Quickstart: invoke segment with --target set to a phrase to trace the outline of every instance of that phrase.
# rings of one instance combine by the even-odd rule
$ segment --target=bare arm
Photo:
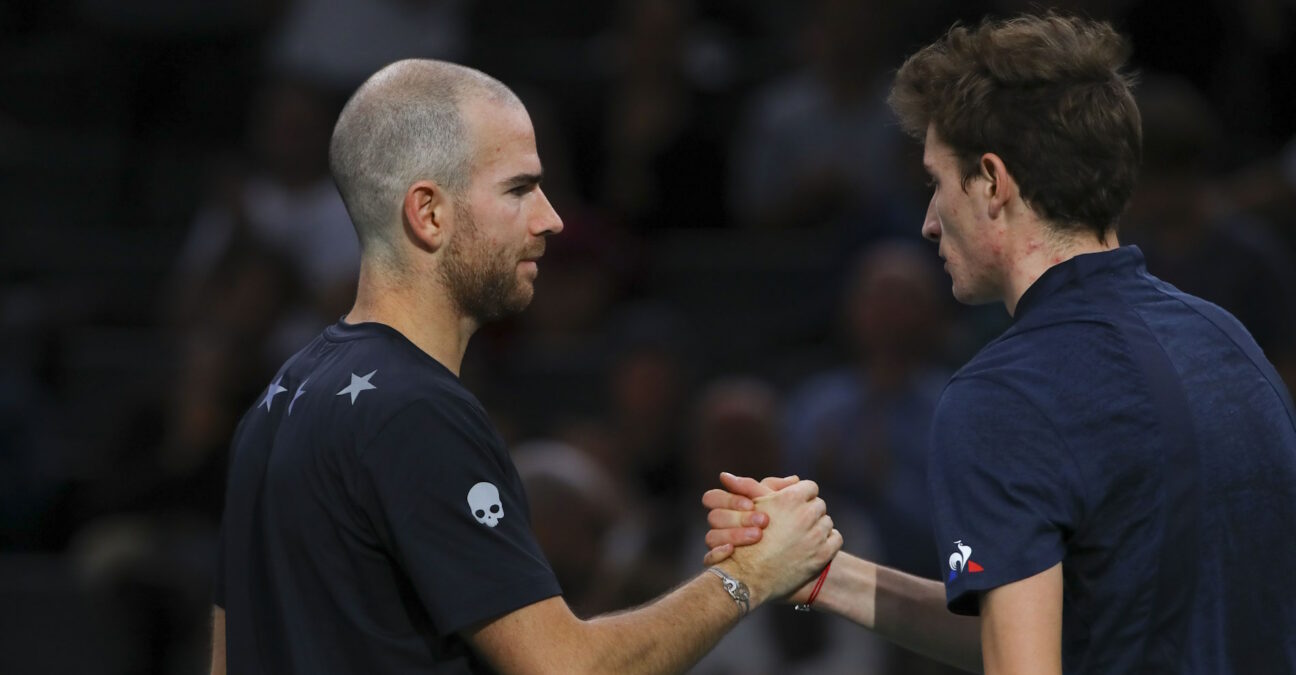
[[[655,602],[635,610],[584,621],[574,616],[560,598],[551,598],[513,612],[465,632],[465,639],[495,667],[504,673],[649,673],[682,672],[694,663],[740,619],[741,611],[717,577],[705,572]],[[749,586],[752,607],[788,594],[815,576],[841,547],[841,535],[834,529],[814,483],[807,481],[755,500],[754,507],[770,516],[760,544],[744,547],[719,567]]]
[[[575,617],[561,598],[552,598],[502,617],[467,635],[468,641],[502,673],[663,673],[682,672],[702,657],[740,618],[742,612],[721,586],[720,579],[707,572],[653,603],[633,611],[584,621]]]
[[[225,620],[225,612],[220,606],[214,606],[212,616],[212,653],[210,675],[226,675]]]
[[[840,552],[834,560],[813,608],[838,614],[903,647],[970,672],[981,672],[982,666],[979,618],[954,615],[946,609],[944,586],[940,582],[917,577]],[[712,490],[704,495],[703,504],[710,508],[709,522],[714,529],[707,534],[707,542],[712,548],[705,562],[715,563],[763,537],[758,523],[752,523],[750,513],[742,510],[748,498],[765,493],[774,482],[768,479],[759,483],[751,479],[724,475],[721,479],[727,490]],[[810,592],[806,586],[791,597],[794,602],[804,602]]]
[[[995,675],[1062,675],[1061,650],[1063,589],[1062,565],[1058,564],[1034,576],[996,588],[985,593],[981,600],[981,638],[986,672]]]
[[[911,575],[840,552],[834,561],[814,608],[840,615],[905,648],[970,672],[982,672],[982,659],[979,635],[981,620],[953,614],[946,609],[944,586],[940,582]]]

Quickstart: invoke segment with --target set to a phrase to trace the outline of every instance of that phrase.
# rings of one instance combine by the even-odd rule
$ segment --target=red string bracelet
[[[810,611],[812,605],[816,599],[825,581],[831,567],[831,560],[825,567],[819,576],[813,588],[809,597],[805,603],[795,605],[793,608],[799,611]]]

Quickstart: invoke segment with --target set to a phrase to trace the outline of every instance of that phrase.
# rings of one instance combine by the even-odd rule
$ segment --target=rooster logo
[[[948,581],[953,581],[961,572],[976,573],[982,572],[984,569],[981,565],[971,559],[972,553],[972,548],[964,543],[960,540],[955,540],[955,544],[957,551],[950,555],[949,560],[950,573]]]

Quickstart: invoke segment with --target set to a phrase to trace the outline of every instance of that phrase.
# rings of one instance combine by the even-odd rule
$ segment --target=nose
[[[933,194],[927,209],[921,231],[922,236],[926,239],[933,242],[939,242],[941,235],[941,224],[936,210],[935,195]]]
[[[532,219],[532,233],[536,236],[542,236],[558,234],[563,230],[563,222],[542,190],[537,185],[536,192],[540,200],[537,212]]]

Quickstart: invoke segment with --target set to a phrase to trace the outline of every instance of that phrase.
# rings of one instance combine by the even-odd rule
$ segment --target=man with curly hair
[[[890,101],[906,131],[924,143],[924,164],[934,188],[921,233],[937,245],[958,300],[971,304],[1003,302],[1014,323],[950,379],[933,419],[929,482],[942,582],[918,579],[842,553],[824,576],[815,607],[841,614],[905,646],[969,669],[997,673],[1296,673],[1296,560],[1290,542],[1296,517],[1296,412],[1277,373],[1239,321],[1218,307],[1182,292],[1149,274],[1139,249],[1117,243],[1117,221],[1133,189],[1141,152],[1141,121],[1123,65],[1129,48],[1108,24],[1047,14],[956,28],[910,58],[897,73]],[[733,504],[784,483],[725,477],[725,487],[703,497],[712,510],[711,562],[760,537],[756,519]],[[794,597],[808,602],[812,585]]]

